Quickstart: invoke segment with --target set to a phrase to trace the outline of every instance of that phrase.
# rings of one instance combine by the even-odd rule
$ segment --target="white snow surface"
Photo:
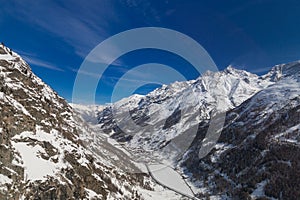
[[[194,195],[191,190],[187,185],[187,184],[183,179],[181,175],[173,169],[171,167],[160,164],[161,165],[157,164],[158,165],[149,165],[149,169],[150,169],[152,174],[155,178],[157,180],[161,183],[179,192],[190,196],[193,197]]]
[[[6,176],[2,174],[0,174],[0,184],[2,185],[8,183],[12,183],[12,180]]]
[[[83,153],[83,148],[77,148],[76,146],[66,139],[62,138],[58,131],[54,129],[49,134],[40,129],[38,126],[36,132],[31,132],[27,131],[13,137],[12,140],[12,145],[20,155],[23,163],[19,164],[24,167],[25,171],[25,180],[32,180],[30,181],[39,180],[44,180],[48,176],[53,176],[57,173],[63,168],[65,168],[69,165],[63,161],[64,155],[64,151],[70,151],[76,149],[79,153]],[[24,139],[28,138],[42,142],[49,142],[58,151],[56,155],[48,160],[42,158],[41,154],[47,154],[44,148],[38,144],[33,144],[29,142],[18,142],[18,140]],[[53,159],[58,160],[58,162],[54,163]],[[87,160],[84,161],[87,162]]]
[[[78,112],[83,119],[87,122],[92,124],[96,124],[97,122],[97,113],[102,111],[104,107],[105,106],[97,105],[88,105],[76,104],[70,103],[69,105],[77,112]]]

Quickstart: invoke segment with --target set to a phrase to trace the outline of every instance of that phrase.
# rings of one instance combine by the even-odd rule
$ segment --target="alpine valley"
[[[223,71],[217,72],[208,71],[196,80],[181,82],[165,85],[145,95],[133,95],[111,104],[103,105],[87,105],[69,104],[32,72],[28,64],[17,54],[2,46],[0,52],[0,199],[154,199],[164,199],[168,200],[189,199],[299,199],[300,195],[300,62],[277,65],[265,75],[259,76],[230,66]],[[213,132],[209,129],[216,124],[220,123],[222,127]]]

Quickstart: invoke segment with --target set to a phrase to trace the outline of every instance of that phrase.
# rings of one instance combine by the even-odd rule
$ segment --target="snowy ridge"
[[[277,81],[281,79],[283,77],[287,77],[289,76],[299,78],[299,73],[300,61],[296,61],[286,64],[280,64],[273,67],[270,71],[270,72],[263,76],[264,79],[268,79],[272,81]]]
[[[152,153],[155,151],[162,152],[162,148],[168,147],[169,142],[180,136],[184,133],[192,129],[196,129],[197,124],[204,120],[209,120],[211,112],[215,110],[219,112],[223,112],[236,107],[259,91],[275,82],[260,77],[245,71],[235,69],[229,66],[228,68],[220,72],[208,72],[196,80],[181,82],[176,82],[170,85],[164,85],[145,96],[135,95],[122,100],[106,107],[98,115],[99,122],[104,132],[109,133],[114,138],[120,141],[127,141],[124,145],[135,154],[135,150]],[[175,157],[166,151],[161,156],[169,158]],[[191,141],[187,140],[187,144],[192,142],[192,135]]]
[[[144,174],[128,174],[119,167],[123,163],[121,155],[115,152],[112,145],[104,141],[101,137],[94,141],[94,130],[75,113],[71,107],[37,76],[33,74],[28,64],[18,55],[1,45],[0,47],[0,139],[1,143],[0,148],[1,152],[0,163],[0,199],[29,199],[33,198],[40,199],[118,199],[142,199],[140,190],[146,191],[157,186]],[[102,107],[89,107],[87,115],[96,108],[99,112]],[[96,145],[101,151],[93,151]],[[112,157],[119,161],[114,161]]]
[[[299,62],[292,63],[275,66],[263,79],[268,79],[277,80],[277,82],[262,90],[240,105],[227,113],[226,124],[216,146],[209,155],[199,161],[197,154],[201,144],[200,139],[207,130],[208,124],[201,126],[198,131],[197,139],[185,156],[181,164],[184,170],[193,177],[198,177],[197,180],[193,179],[200,189],[204,189],[208,191],[209,196],[219,196],[225,198],[241,199],[245,198],[288,199],[297,199],[299,195],[299,187],[297,184],[299,178],[298,174],[300,170],[299,166],[300,144],[300,81],[299,77],[300,67]]]

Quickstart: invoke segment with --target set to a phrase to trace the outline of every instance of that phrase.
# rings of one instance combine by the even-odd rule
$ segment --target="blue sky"
[[[191,0],[110,0],[38,1],[33,0],[23,1],[1,1],[0,16],[0,40],[24,57],[26,61],[30,63],[34,72],[61,95],[70,101],[72,94],[72,90],[77,71],[87,54],[97,45],[104,40],[117,33],[133,28],[153,26],[173,29],[189,36],[201,44],[211,56],[220,70],[231,64],[237,68],[244,69],[254,73],[262,74],[269,70],[273,65],[293,61],[300,59],[300,2],[296,0],[281,1],[277,0],[213,1]],[[97,91],[96,99],[97,103],[103,103],[110,102],[110,97],[114,86],[120,76],[133,67],[147,63],[159,63],[170,66],[184,74],[187,79],[195,79],[199,74],[191,67],[189,63],[175,55],[164,51],[147,49],[134,51],[122,56],[105,72],[105,76],[101,80],[103,85]],[[136,90],[141,93],[145,93],[157,86],[147,84]],[[142,81],[144,76],[136,77],[136,82]]]

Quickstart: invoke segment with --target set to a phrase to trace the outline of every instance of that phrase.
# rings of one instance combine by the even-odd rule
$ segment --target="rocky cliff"
[[[109,152],[109,143],[101,147],[99,142],[97,143],[98,153],[93,152],[92,148],[94,143],[91,131],[82,119],[76,115],[66,101],[62,98],[33,73],[28,64],[18,55],[1,45],[0,50],[0,147],[0,199],[136,199],[140,199],[140,194],[137,192],[138,188],[150,189],[151,180],[144,174],[129,174],[121,170],[106,158],[112,155],[118,159],[114,152]]]

